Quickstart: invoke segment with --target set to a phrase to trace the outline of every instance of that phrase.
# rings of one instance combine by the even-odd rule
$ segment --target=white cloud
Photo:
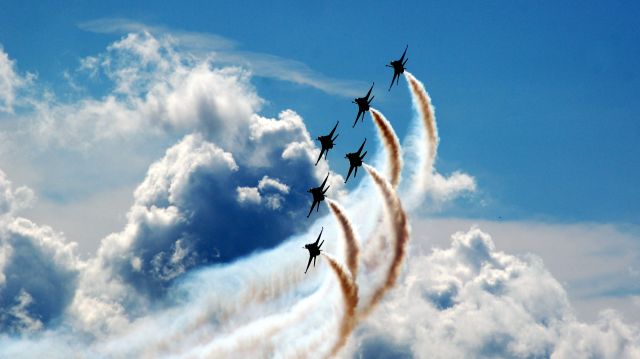
[[[282,203],[285,199],[280,195],[277,194],[273,195],[269,195],[265,197],[266,199],[266,206],[271,209],[274,210],[280,209],[282,207]]]
[[[236,187],[237,195],[237,199],[239,203],[245,203],[260,204],[262,199],[260,193],[258,192],[258,188],[254,187]]]
[[[11,332],[15,333],[35,331],[62,317],[74,294],[76,287],[76,278],[82,265],[75,255],[75,244],[67,242],[63,236],[47,226],[40,226],[24,218],[9,216],[5,216],[0,222],[0,332]]]
[[[183,53],[177,53],[172,42],[167,38],[159,39],[147,33],[133,33],[111,45],[105,53],[90,57],[82,62],[81,69],[88,69],[91,75],[104,74],[114,86],[111,92],[99,99],[86,98],[70,103],[61,103],[52,98],[36,101],[33,117],[33,132],[38,134],[40,141],[64,147],[78,147],[84,149],[98,141],[113,140],[134,135],[157,135],[167,132],[187,133],[197,130],[223,147],[230,148],[234,145],[242,146],[244,136],[239,130],[246,128],[251,116],[260,108],[262,101],[255,93],[248,80],[248,73],[238,68],[215,68],[206,57],[196,57]]]
[[[27,208],[33,204],[35,197],[34,191],[25,186],[20,186],[14,190],[11,183],[6,176],[4,172],[0,169],[0,216],[7,214],[11,214],[23,209]]]
[[[479,226],[491,234],[497,246],[507,252],[522,255],[533,253],[543,259],[546,267],[567,291],[571,300],[573,310],[579,319],[586,321],[594,321],[598,319],[598,313],[605,308],[613,308],[622,313],[628,321],[640,323],[639,307],[633,304],[632,298],[640,291],[640,282],[628,269],[640,262],[640,243],[638,239],[638,229],[633,227],[591,223],[581,223],[567,224],[524,221],[453,219],[421,219],[414,221],[414,250],[425,253],[436,247],[448,246],[447,235],[464,227]]]
[[[15,61],[10,59],[8,55],[0,44],[0,113],[3,112],[13,113],[18,91],[31,83],[34,77],[32,74],[26,74],[24,77],[17,73],[15,66]]]
[[[264,197],[264,205],[271,210],[276,210],[281,208],[285,198],[281,195],[277,193],[268,193],[275,191],[279,192],[285,195],[289,193],[289,186],[276,179],[265,176],[258,182],[258,187],[236,187],[237,197],[238,203],[249,203],[258,205],[262,203]]]
[[[289,192],[289,186],[281,182],[277,179],[271,178],[267,176],[264,176],[260,181],[258,184],[258,190],[263,191],[271,188],[276,190],[284,194],[288,194]]]
[[[366,356],[375,353],[390,356],[410,353],[416,357],[447,358],[470,357],[546,357],[571,358],[581,357],[626,358],[636,357],[640,352],[640,333],[636,327],[625,324],[614,314],[608,313],[595,325],[584,324],[575,319],[565,291],[544,267],[540,259],[533,256],[516,257],[496,250],[490,236],[476,228],[454,234],[450,249],[436,249],[429,255],[416,255],[409,259],[407,271],[401,283],[360,333],[357,350]]]
[[[37,331],[43,328],[43,323],[39,320],[31,316],[28,310],[28,308],[34,301],[31,295],[22,288],[19,293],[15,298],[16,304],[5,313],[0,313],[0,317],[10,317],[9,320],[16,320],[11,329],[9,330],[16,333],[28,333]]]
[[[170,39],[180,48],[197,54],[205,53],[213,57],[215,62],[226,65],[241,66],[248,69],[256,76],[268,77],[312,87],[328,93],[349,97],[357,97],[366,84],[360,81],[346,80],[331,78],[317,72],[300,62],[269,54],[238,50],[236,43],[219,35],[175,30],[160,26],[151,25],[120,18],[100,19],[81,23],[80,28],[89,31],[104,33],[122,34],[148,32],[155,37]]]
[[[477,187],[475,178],[465,173],[457,171],[446,177],[445,177],[439,173],[434,173],[432,180],[432,185],[428,188],[427,192],[437,203],[441,203],[449,201],[461,195],[472,193],[476,191]]]

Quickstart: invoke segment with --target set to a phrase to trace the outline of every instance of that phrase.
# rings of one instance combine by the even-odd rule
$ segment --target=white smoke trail
[[[402,155],[402,150],[399,139],[390,123],[381,112],[371,107],[370,111],[372,119],[376,126],[387,153],[387,164],[389,173],[388,178],[394,188],[396,188],[400,182],[403,164]],[[384,257],[387,234],[382,228],[388,225],[384,216],[381,216],[378,221],[377,227],[372,233],[372,237],[368,241],[364,251],[363,260],[369,270],[375,270],[380,264],[381,260],[385,259]]]
[[[433,168],[437,154],[439,139],[435,114],[435,110],[432,104],[431,99],[423,84],[407,71],[404,72],[412,98],[412,103],[414,108],[417,112],[421,121],[415,127],[412,134],[408,139],[405,147],[410,155],[415,158],[416,166],[412,168],[412,172],[408,182],[410,187],[407,194],[403,196],[410,208],[417,206],[421,202],[427,187],[433,180]]]
[[[371,116],[378,130],[381,139],[387,151],[388,162],[389,180],[395,189],[400,181],[401,173],[403,164],[402,157],[402,152],[400,142],[391,125],[381,112],[373,108],[370,108]]]
[[[394,286],[400,273],[403,262],[406,257],[408,242],[410,238],[410,232],[408,219],[407,215],[402,206],[400,199],[390,183],[371,166],[365,164],[363,165],[372,178],[382,194],[391,227],[393,250],[392,260],[387,272],[384,282],[376,289],[366,305],[360,312],[362,317],[368,316],[375,307],[382,299],[386,293]]]
[[[357,284],[345,269],[333,257],[326,253],[323,253],[323,255],[330,265],[339,282],[343,297],[344,308],[344,312],[338,335],[338,339],[331,350],[329,357],[334,357],[345,344],[349,337],[351,332],[357,323],[357,319],[356,311],[358,303],[358,289]]]
[[[346,215],[345,210],[336,202],[330,199],[327,199],[329,206],[340,226],[342,230],[345,243],[345,259],[348,268],[354,280],[357,278],[359,259],[359,240],[351,222]]]

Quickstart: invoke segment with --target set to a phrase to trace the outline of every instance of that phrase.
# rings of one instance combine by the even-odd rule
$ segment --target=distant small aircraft
[[[364,120],[364,115],[366,111],[369,111],[371,101],[372,101],[375,96],[372,96],[370,100],[369,97],[373,88],[375,83],[373,83],[371,87],[367,93],[365,97],[357,98],[353,101],[352,102],[357,104],[359,109],[358,112],[356,119],[352,127],[355,127],[360,116],[362,116],[362,120]]]
[[[329,173],[328,173],[324,181],[322,182],[321,186],[309,189],[307,192],[311,193],[313,197],[313,202],[311,208],[307,217],[308,218],[316,205],[317,203],[317,209],[316,209],[318,212],[319,208],[320,202],[324,201],[326,192],[330,186],[327,186],[326,190],[324,187],[329,177]]]
[[[318,246],[318,243],[321,237],[323,230],[323,226],[317,239],[314,243],[310,243],[305,245],[304,248],[308,250],[310,255],[307,267],[306,266],[305,274],[306,274],[310,265],[312,260],[313,260],[314,266],[315,268],[316,261],[316,257],[320,255],[322,251],[320,248],[324,242],[324,239]]]
[[[325,155],[325,161],[327,156],[330,149],[332,149],[335,144],[334,142],[339,135],[339,134],[332,138],[333,135],[336,130],[339,123],[339,120],[334,127],[328,135],[322,136],[318,136],[317,139],[321,144],[322,148],[319,156],[315,164],[316,166],[324,153]]]
[[[408,45],[407,45],[403,53],[401,58],[399,60],[391,61],[390,64],[386,65],[388,67],[392,67],[394,70],[394,74],[388,91],[391,91],[390,90],[394,83],[395,80],[396,84],[400,83],[399,82],[400,74],[404,73],[405,67],[404,67],[409,58],[405,59],[404,58],[408,49]]]
[[[351,174],[353,169],[355,168],[354,178],[355,177],[357,176],[357,168],[361,166],[363,162],[362,161],[366,155],[367,151],[363,152],[365,153],[361,155],[360,154],[363,149],[366,142],[366,137],[365,140],[357,151],[357,152],[352,153],[348,153],[344,156],[350,161],[350,166],[347,177],[345,181],[345,184],[349,178]]]

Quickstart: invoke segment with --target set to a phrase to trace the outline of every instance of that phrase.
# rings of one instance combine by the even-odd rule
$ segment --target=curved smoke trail
[[[322,254],[329,264],[338,279],[343,296],[344,314],[340,327],[338,340],[334,345],[329,356],[333,358],[346,343],[351,332],[357,323],[357,319],[356,311],[358,303],[358,289],[357,284],[340,263],[337,262],[333,257],[326,253],[322,253]]]
[[[284,295],[305,278],[303,272],[298,270],[298,263],[290,262],[282,266],[281,270],[258,281],[258,273],[245,267],[245,270],[253,273],[250,283],[239,282],[237,286],[235,296],[231,301],[229,297],[221,297],[217,295],[213,295],[202,298],[199,307],[199,311],[192,316],[188,316],[181,321],[181,325],[177,327],[169,327],[165,329],[165,334],[149,342],[143,343],[147,347],[156,349],[158,353],[170,353],[176,350],[171,346],[196,333],[204,334],[200,339],[204,340],[204,336],[211,337],[211,331],[204,333],[204,329],[215,323],[219,326],[215,332],[219,333],[225,329],[233,331],[242,330],[243,321],[236,316],[249,307],[272,301]],[[245,318],[245,324],[251,325],[253,318]],[[240,279],[245,276],[229,274],[231,276]],[[233,322],[231,327],[227,325],[232,318]]]
[[[412,96],[412,100],[416,106],[422,118],[424,127],[426,131],[428,139],[428,158],[430,161],[434,161],[437,153],[437,149],[439,142],[439,138],[436,123],[435,110],[432,104],[431,99],[422,82],[416,79],[412,74],[405,70],[405,76],[408,82]]]
[[[373,108],[370,108],[370,112],[374,123],[375,123],[383,143],[387,151],[389,167],[389,180],[394,188],[399,184],[403,163],[400,142],[391,125],[381,112]]]
[[[286,329],[294,326],[299,323],[327,297],[330,286],[324,286],[323,290],[318,291],[295,304],[288,312],[274,314],[270,316],[257,319],[230,333],[219,336],[211,340],[211,333],[207,333],[201,338],[205,343],[204,347],[195,347],[191,351],[194,357],[234,358],[241,357],[267,357],[272,356],[276,349],[272,340],[274,336]],[[347,272],[343,269],[344,274],[350,278]],[[201,355],[204,351],[205,355]]]
[[[346,247],[345,260],[354,282],[357,277],[359,258],[359,245],[357,235],[353,227],[351,222],[346,215],[344,209],[336,202],[330,199],[326,199],[330,208],[341,227],[345,239]]]
[[[371,107],[370,112],[374,123],[375,123],[387,153],[388,168],[389,172],[388,178],[394,188],[397,187],[400,181],[403,164],[401,147],[400,142],[393,128],[390,123],[381,112]],[[376,268],[379,264],[381,258],[380,253],[385,250],[385,235],[381,229],[382,226],[386,225],[384,218],[382,218],[378,221],[377,228],[372,232],[374,237],[369,240],[364,252],[363,258],[365,265],[369,268]]]
[[[404,72],[412,98],[412,102],[414,107],[417,111],[421,120],[420,131],[426,135],[425,138],[412,138],[418,151],[417,158],[419,163],[417,172],[413,175],[410,194],[413,199],[410,200],[410,206],[417,204],[424,193],[429,182],[433,175],[433,168],[436,157],[439,140],[435,115],[435,110],[432,104],[431,99],[423,84],[407,71]]]
[[[388,181],[372,167],[366,164],[362,164],[370,175],[381,192],[383,197],[391,226],[393,243],[394,244],[392,260],[383,284],[375,290],[368,303],[360,312],[361,316],[366,318],[381,300],[388,290],[394,286],[400,273],[401,267],[407,252],[407,245],[410,238],[409,224],[407,215],[403,208],[399,198],[396,192]]]

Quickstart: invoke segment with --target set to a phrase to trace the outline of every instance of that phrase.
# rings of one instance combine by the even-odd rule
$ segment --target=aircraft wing
[[[313,258],[313,257],[310,256],[309,259],[308,264],[306,268],[305,273],[306,274]]]
[[[319,156],[315,164],[316,165],[318,164],[320,159],[321,159],[323,154],[324,154],[325,150],[326,149],[322,148]]]
[[[325,179],[322,183],[320,187],[321,189],[325,187],[324,186],[326,183],[328,179],[329,175],[329,173],[328,173]]]
[[[347,177],[345,180],[345,184],[347,182],[354,168],[353,166],[350,166]]]
[[[358,156],[359,156],[364,147],[364,146],[366,142],[366,137],[364,141],[358,150],[357,152]]]
[[[321,237],[323,230],[323,226],[321,230],[321,231],[318,237],[317,238],[316,242],[314,243],[317,245]]]
[[[311,207],[307,217],[308,218],[312,212],[314,207],[315,206],[317,202],[314,200]]]
[[[367,93],[365,97],[367,99],[368,99],[370,95],[375,83],[372,83],[372,85],[368,92]]]
[[[331,131],[328,136],[330,138],[332,137],[335,131],[336,130],[339,123],[339,121],[337,121],[336,125],[334,127]]]
[[[402,63],[407,51],[408,47],[408,45],[406,45],[406,47],[402,55],[402,56],[399,61],[401,62],[399,63]]]

